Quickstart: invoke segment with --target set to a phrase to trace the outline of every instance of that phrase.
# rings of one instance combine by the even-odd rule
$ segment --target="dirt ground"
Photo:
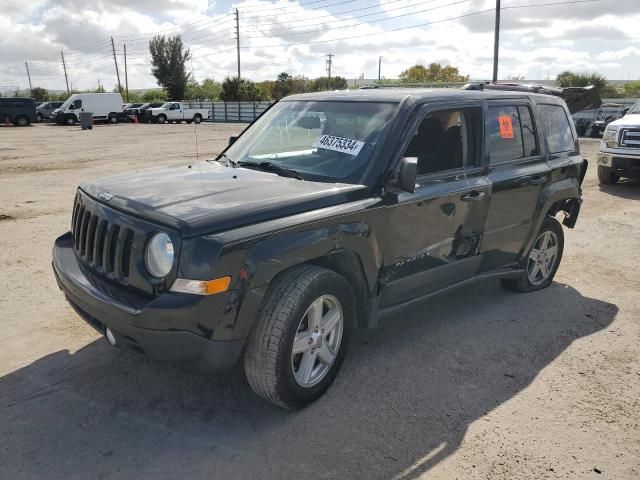
[[[85,133],[78,128],[39,125],[27,128],[0,128],[0,479],[284,479],[288,478],[385,479],[524,479],[567,478],[640,479],[640,182],[631,182],[600,189],[595,174],[597,142],[585,139],[581,148],[591,164],[585,183],[583,210],[575,230],[565,231],[565,256],[553,286],[543,291],[525,295],[506,292],[495,280],[454,293],[355,336],[341,373],[325,397],[298,413],[283,412],[254,396],[239,370],[212,379],[112,348],[72,311],[56,286],[49,262],[53,239],[68,229],[76,184],[98,176],[162,164],[191,162],[196,158],[195,125],[133,125],[99,126]],[[200,157],[211,157],[241,125],[200,125],[197,129]]]

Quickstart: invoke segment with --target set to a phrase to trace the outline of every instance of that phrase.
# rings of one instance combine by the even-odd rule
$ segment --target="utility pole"
[[[121,93],[122,91],[121,85],[118,68],[117,62],[113,37],[111,37],[112,49],[114,61],[116,72],[118,84],[118,92]]]
[[[30,95],[32,90],[32,85],[30,75],[28,64],[27,60],[26,62],[25,60],[25,65],[28,78],[29,83]]]
[[[239,81],[241,77],[240,56],[240,41],[239,18],[239,13],[237,8],[235,9],[236,25],[236,30],[237,52],[237,75]]]
[[[124,49],[124,57],[125,77],[125,81],[126,101],[128,104],[129,100],[128,80],[127,67],[127,60],[126,45],[125,43],[123,47]]]
[[[381,66],[382,56],[379,56],[378,75],[378,81],[380,84],[381,78]]]
[[[494,49],[493,72],[493,84],[497,83],[498,77],[498,69],[499,47],[500,18],[501,4],[501,0],[496,0],[495,26],[494,43]]]
[[[328,76],[328,88],[330,91],[331,87],[331,78],[332,62],[332,58],[335,54],[330,53],[326,55],[326,68]]]
[[[61,49],[61,55],[62,63],[64,71],[66,84],[67,89],[67,93],[70,94],[69,84],[68,79],[64,57],[63,51]]]

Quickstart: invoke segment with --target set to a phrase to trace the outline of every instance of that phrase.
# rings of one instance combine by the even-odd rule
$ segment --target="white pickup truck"
[[[151,115],[151,120],[158,123],[175,122],[181,123],[183,120],[189,123],[194,122],[199,124],[202,120],[210,118],[212,111],[205,108],[191,108],[180,102],[166,102],[161,107],[148,109],[145,113],[147,115]]]

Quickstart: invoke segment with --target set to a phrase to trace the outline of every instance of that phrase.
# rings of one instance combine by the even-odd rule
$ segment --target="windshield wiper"
[[[234,164],[235,165],[248,168],[254,168],[275,173],[279,175],[284,177],[295,178],[299,180],[303,180],[303,178],[297,171],[283,167],[274,163],[268,161],[256,162],[245,161],[241,161]]]

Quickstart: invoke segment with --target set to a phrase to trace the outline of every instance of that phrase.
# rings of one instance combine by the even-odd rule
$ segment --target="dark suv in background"
[[[0,122],[4,124],[7,120],[17,126],[27,126],[34,122],[38,121],[36,113],[36,106],[35,101],[31,98],[0,98]]]
[[[381,318],[397,320],[405,308],[421,304],[433,296],[486,279],[499,279],[506,288],[526,293],[549,286],[560,264],[564,248],[563,225],[573,228],[581,206],[581,184],[588,166],[580,154],[576,132],[565,102],[555,96],[519,91],[494,91],[377,89],[298,95],[282,99],[255,121],[216,159],[188,166],[119,175],[82,184],[76,193],[70,231],[57,239],[53,251],[53,267],[59,286],[79,314],[113,344],[154,358],[191,364],[207,372],[225,370],[242,360],[249,384],[262,397],[285,408],[299,408],[318,398],[329,387],[343,362],[353,327],[374,327]]]

